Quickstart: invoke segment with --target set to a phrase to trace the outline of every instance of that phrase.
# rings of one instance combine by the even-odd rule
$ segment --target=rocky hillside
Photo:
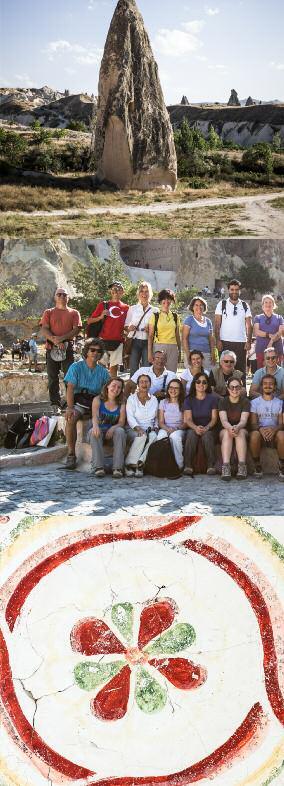
[[[61,93],[46,86],[40,89],[34,88],[29,89],[23,88],[0,88],[0,121],[7,123],[16,123],[20,125],[29,126],[37,119],[43,127],[60,128],[64,128],[69,125],[70,121],[79,121],[84,123],[88,128],[94,109],[94,97],[86,94],[70,95]]]
[[[226,143],[230,142],[244,146],[250,146],[259,142],[272,142],[275,133],[279,131],[284,146],[284,104],[260,104],[244,107],[209,105],[203,107],[194,105],[173,105],[168,107],[171,121],[174,129],[178,128],[185,117],[190,126],[194,125],[207,137],[211,124]]]

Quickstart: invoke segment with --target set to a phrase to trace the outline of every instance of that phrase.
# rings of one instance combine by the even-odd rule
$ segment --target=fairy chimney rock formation
[[[97,166],[97,180],[111,183],[122,189],[148,190],[163,187],[175,188],[177,179],[177,162],[172,128],[164,100],[158,74],[158,70],[141,14],[138,9],[135,0],[119,0],[110,25],[100,71],[97,123],[96,128],[95,151]]]
[[[241,106],[238,96],[237,91],[233,89],[232,88],[231,93],[228,103],[228,106]]]
[[[255,102],[251,96],[249,96],[246,101],[245,107],[246,106],[251,106],[255,105]]]

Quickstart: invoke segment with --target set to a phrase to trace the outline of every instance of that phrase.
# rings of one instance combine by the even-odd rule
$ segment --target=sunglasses
[[[223,360],[223,363],[228,364],[232,364],[236,361],[232,360]]]
[[[231,390],[238,390],[242,387],[239,385],[230,385],[229,388]]]
[[[67,297],[69,296],[65,293],[57,293],[57,297]]]
[[[233,316],[237,315],[237,311],[238,311],[237,305],[234,305],[233,314]]]
[[[205,380],[197,380],[196,383],[197,386],[199,384],[204,385],[208,385],[208,382]]]
[[[265,356],[267,357],[265,358],[272,360],[276,360],[276,357],[278,356],[273,355],[273,356],[269,354]]]
[[[94,353],[103,354],[101,348],[91,347],[89,349],[90,352]]]

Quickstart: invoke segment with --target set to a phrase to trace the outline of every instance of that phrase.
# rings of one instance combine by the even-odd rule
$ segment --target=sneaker
[[[206,475],[211,476],[216,475],[216,471],[215,467],[208,467]]]
[[[123,477],[123,473],[122,470],[118,469],[114,469],[112,474],[114,479],[121,479]]]
[[[130,468],[125,468],[125,476],[128,477],[133,477],[135,474],[134,470]]]
[[[183,474],[190,477],[193,477],[193,469],[190,467],[185,467],[183,471]]]
[[[240,462],[238,465],[238,468],[236,476],[237,479],[243,479],[247,478],[247,467],[245,463],[244,462]]]
[[[94,472],[95,477],[100,478],[101,478],[105,476],[105,472],[103,468],[96,468]]]
[[[261,479],[263,477],[263,473],[262,468],[260,463],[259,463],[255,465],[255,468],[253,473],[253,477],[257,479]]]
[[[221,479],[227,481],[231,480],[231,468],[230,464],[227,463],[222,465]]]
[[[74,470],[76,467],[76,456],[73,454],[69,454],[67,457],[65,467],[69,470]]]
[[[137,468],[135,472],[135,476],[136,478],[140,478],[143,477],[143,473],[144,474],[142,469],[138,468]]]
[[[61,406],[57,404],[52,404],[51,407],[52,411],[54,415],[61,415]]]
[[[284,480],[284,467],[280,466],[279,465],[278,479],[283,482]]]

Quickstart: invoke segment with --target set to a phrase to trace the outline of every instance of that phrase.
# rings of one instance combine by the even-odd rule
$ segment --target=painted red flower
[[[187,649],[195,641],[196,635],[193,627],[187,623],[174,623],[177,613],[177,607],[171,599],[152,601],[142,609],[137,644],[133,645],[134,606],[130,603],[122,603],[114,605],[111,610],[112,623],[117,628],[125,643],[122,643],[104,621],[96,618],[87,618],[74,625],[71,634],[71,645],[73,650],[89,657],[100,656],[100,661],[81,661],[74,669],[76,683],[81,689],[92,692],[104,684],[91,702],[91,709],[96,718],[107,721],[122,719],[127,711],[130,689],[131,673],[136,672],[135,699],[140,709],[149,714],[163,709],[167,701],[167,690],[165,682],[155,678],[155,669],[176,688],[182,690],[191,690],[199,687],[206,681],[207,673],[204,668],[183,657],[176,657],[176,654]],[[118,656],[107,662],[103,660],[105,655]]]

